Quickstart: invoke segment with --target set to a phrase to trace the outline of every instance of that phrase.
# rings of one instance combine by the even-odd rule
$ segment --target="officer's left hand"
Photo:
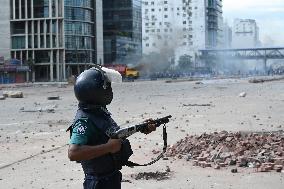
[[[145,121],[148,125],[146,130],[142,133],[147,134],[148,134],[154,131],[156,131],[156,125],[154,124],[152,119],[149,119]]]

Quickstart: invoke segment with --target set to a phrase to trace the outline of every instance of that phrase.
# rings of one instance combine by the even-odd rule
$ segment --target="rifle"
[[[148,163],[144,164],[140,164],[129,161],[125,164],[130,167],[139,166],[146,166],[154,164],[156,162],[163,157],[164,153],[166,152],[167,146],[167,136],[166,125],[169,121],[169,120],[172,116],[170,115],[165,117],[156,119],[157,120],[150,120],[149,122],[145,122],[137,125],[131,126],[124,128],[122,128],[116,131],[112,132],[113,131],[105,133],[111,138],[114,139],[125,139],[133,134],[137,132],[143,132],[147,131],[148,127],[148,124],[155,124],[156,127],[158,127],[163,124],[163,142],[164,140],[163,152],[155,159]]]
[[[110,132],[107,133],[108,136],[113,139],[124,139],[132,135],[137,132],[143,132],[147,131],[148,124],[155,124],[156,127],[158,127],[163,124],[165,125],[165,124],[169,122],[169,120],[172,116],[171,115],[161,118],[159,118],[155,120],[151,120],[148,122],[146,122],[136,125],[123,128],[120,129],[116,131]]]

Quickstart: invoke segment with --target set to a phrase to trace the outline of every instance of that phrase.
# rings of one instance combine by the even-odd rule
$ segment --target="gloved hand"
[[[141,133],[147,134],[152,133],[150,132],[156,131],[156,125],[153,121],[153,119],[148,119],[144,122],[148,124],[147,129]]]

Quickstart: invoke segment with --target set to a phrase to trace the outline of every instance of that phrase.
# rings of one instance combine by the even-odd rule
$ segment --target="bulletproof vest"
[[[126,139],[122,141],[122,148],[118,153],[114,154],[109,154],[96,158],[89,160],[80,161],[85,174],[90,174],[101,175],[108,174],[121,169],[127,162],[130,156],[133,154],[129,141]],[[105,108],[101,107],[90,110],[79,108],[75,117],[74,123],[79,119],[83,118],[87,118],[91,120],[93,126],[97,128],[97,130],[101,133],[99,139],[96,139],[93,143],[87,145],[98,145],[107,143],[109,139],[107,133],[115,131],[119,129],[119,127],[116,123],[111,117],[111,115]]]

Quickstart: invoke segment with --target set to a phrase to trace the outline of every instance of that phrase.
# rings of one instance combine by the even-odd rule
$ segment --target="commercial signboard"
[[[30,71],[29,66],[25,66],[9,65],[0,65],[0,71],[9,72],[23,72]]]
[[[17,72],[21,72],[30,71],[29,66],[19,66],[16,68]]]

